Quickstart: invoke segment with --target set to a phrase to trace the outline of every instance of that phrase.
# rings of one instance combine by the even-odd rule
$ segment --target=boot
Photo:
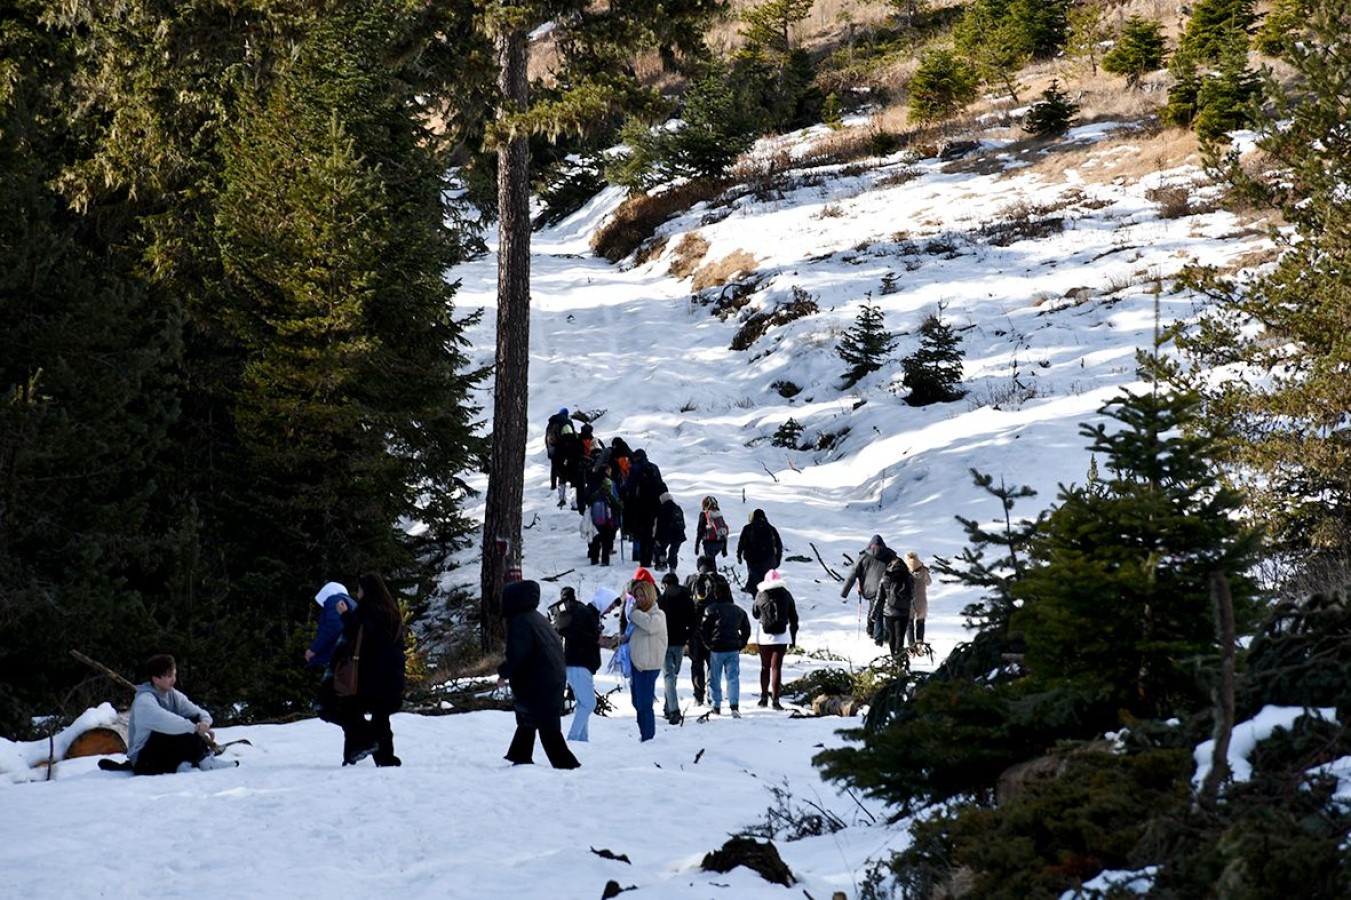
[[[757,705],[760,707],[766,707],[769,701],[766,695],[762,693],[758,701]],[[777,706],[777,700],[776,703]]]

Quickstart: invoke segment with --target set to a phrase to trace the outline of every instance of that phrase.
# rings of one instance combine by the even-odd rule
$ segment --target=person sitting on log
[[[238,766],[238,761],[220,759],[213,754],[214,736],[211,716],[176,688],[176,662],[170,654],[160,654],[150,658],[144,666],[149,680],[139,685],[130,711],[127,756],[135,774],[151,775],[190,771],[194,768],[205,770]]]

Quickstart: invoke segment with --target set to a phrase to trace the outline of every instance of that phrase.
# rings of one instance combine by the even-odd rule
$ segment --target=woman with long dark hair
[[[356,695],[340,699],[340,723],[344,732],[343,765],[352,765],[372,755],[377,766],[400,766],[402,761],[395,755],[390,716],[402,707],[405,678],[404,626],[398,605],[379,574],[369,573],[359,577],[356,607],[343,614],[343,635],[334,660],[358,655]]]

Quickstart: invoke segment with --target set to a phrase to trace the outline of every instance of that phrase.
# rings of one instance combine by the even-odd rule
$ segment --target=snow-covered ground
[[[1088,181],[1072,168],[1056,183],[1019,168],[982,174],[897,157],[870,171],[839,170],[760,200],[746,195],[728,207],[702,206],[663,226],[667,249],[644,264],[612,266],[590,254],[588,238],[620,199],[612,191],[535,241],[526,505],[525,577],[562,576],[544,585],[546,603],[566,584],[587,598],[598,584],[620,589],[633,565],[588,566],[575,512],[556,508],[543,449],[544,421],[560,407],[597,414],[595,433],[647,450],[692,524],[702,496],[716,495],[735,535],[753,509],[764,509],[786,545],[783,573],[799,604],[803,648],[863,666],[879,651],[860,634],[858,607],[820,561],[838,572],[878,532],[897,550],[950,556],[965,542],[955,515],[991,522],[1000,510],[971,480],[971,468],[1040,492],[1015,510],[1030,515],[1054,501],[1057,483],[1082,482],[1090,462],[1078,427],[1134,376],[1134,352],[1149,345],[1156,321],[1193,316],[1193,298],[1168,292],[1168,279],[1191,259],[1223,265],[1261,244],[1224,212],[1164,220],[1146,190],[1197,175],[1189,170],[1157,173],[1142,183]],[[60,763],[54,779],[0,790],[0,892],[11,897],[162,896],[598,897],[609,879],[646,897],[787,897],[749,871],[704,873],[698,862],[731,834],[763,823],[779,789],[794,809],[817,803],[850,826],[834,834],[776,843],[807,894],[854,896],[869,861],[896,851],[907,839],[878,806],[822,782],[809,762],[848,720],[797,718],[742,702],[745,718],[659,726],[656,740],[640,745],[627,695],[617,692],[615,716],[592,723],[590,744],[573,745],[583,768],[513,767],[501,759],[514,727],[508,713],[395,717],[400,769],[340,768],[340,732],[320,721],[221,729],[220,739],[248,738],[239,769],[142,779],[99,771],[90,759]],[[967,400],[914,410],[889,388],[900,376],[894,364],[843,391],[835,347],[865,301],[882,307],[902,358],[916,348],[915,327],[941,304],[965,342]],[[745,250],[766,278],[741,315],[770,310],[800,288],[815,297],[820,313],[771,330],[746,352],[727,349],[740,322],[715,318],[668,269],[683,234],[696,231],[708,242],[707,262]],[[964,636],[960,611],[974,597],[958,586],[936,582],[930,591],[929,639],[941,660]],[[460,311],[494,305],[495,261],[490,257],[457,270]],[[837,435],[829,451],[773,448],[768,437],[791,416],[805,427],[804,442]],[[991,237],[1000,222],[1062,218],[1036,241]],[[492,309],[471,335],[477,363],[493,359]],[[754,696],[759,663],[747,656],[742,665],[743,696]],[[469,558],[446,582],[470,585],[477,575]],[[790,656],[786,680],[819,663]],[[1100,123],[1071,136],[1086,141],[1114,130]],[[771,386],[781,380],[804,388],[787,400]],[[685,546],[680,572],[690,572],[695,550]],[[604,859],[592,849],[627,855],[630,864]]]

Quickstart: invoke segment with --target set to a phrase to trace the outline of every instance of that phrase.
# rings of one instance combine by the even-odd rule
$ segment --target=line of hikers
[[[927,589],[932,582],[929,570],[915,551],[907,551],[903,558],[887,546],[882,536],[875,534],[859,556],[842,589],[841,596],[847,598],[856,585],[862,611],[862,600],[868,600],[866,621],[868,634],[878,646],[887,646],[894,657],[930,653],[925,637],[925,623],[927,616]]]

